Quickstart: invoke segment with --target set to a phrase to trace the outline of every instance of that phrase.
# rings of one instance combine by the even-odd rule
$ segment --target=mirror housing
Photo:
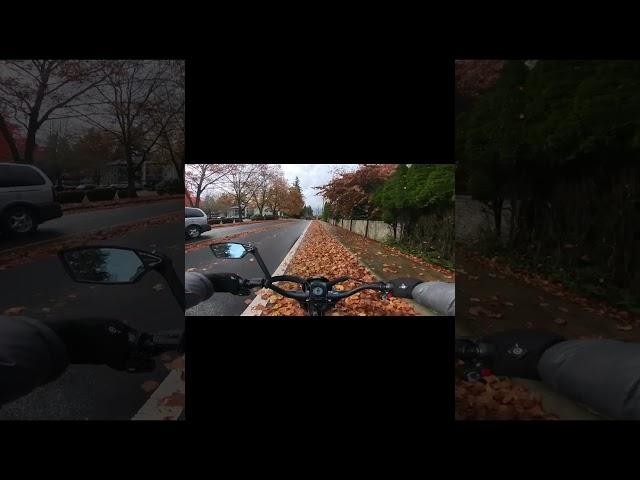
[[[163,258],[154,254],[125,247],[107,246],[85,246],[61,251],[58,255],[68,275],[75,281],[79,283],[110,284],[131,284],[136,282],[150,270],[158,266],[163,262]]]
[[[217,258],[238,259],[242,258],[251,250],[247,248],[244,244],[233,242],[228,242],[224,243],[215,243],[210,245],[210,248],[214,254]]]
[[[234,242],[225,242],[223,243],[216,243],[210,244],[210,248],[215,256],[218,258],[231,259],[236,259],[243,258],[247,253],[251,253],[256,258],[257,262],[264,274],[266,279],[270,279],[271,275],[259,253],[257,247],[250,243],[249,244],[245,244]]]

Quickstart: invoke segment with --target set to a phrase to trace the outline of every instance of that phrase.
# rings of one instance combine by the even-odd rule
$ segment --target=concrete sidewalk
[[[379,242],[365,238],[360,235],[350,232],[346,229],[323,222],[323,225],[329,233],[356,256],[360,262],[381,279],[386,281],[400,277],[418,278],[424,281],[433,281],[454,282],[454,272],[444,273],[431,268],[427,262],[413,259]]]

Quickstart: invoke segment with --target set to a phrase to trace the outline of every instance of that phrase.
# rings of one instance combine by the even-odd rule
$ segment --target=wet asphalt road
[[[41,319],[53,316],[75,318],[90,316],[115,318],[126,322],[138,330],[150,332],[184,328],[184,316],[161,276],[154,272],[147,273],[138,283],[131,285],[92,285],[75,283],[67,276],[57,258],[52,256],[0,272],[0,313],[11,307],[26,306],[25,315]],[[129,420],[151,395],[141,388],[142,383],[148,380],[162,381],[169,372],[160,361],[154,372],[146,374],[132,374],[115,371],[105,366],[70,366],[60,378],[15,401],[0,407],[0,419],[69,420],[101,420],[114,419]],[[128,246],[148,250],[156,249],[171,257],[177,272],[184,272],[184,237],[182,221],[176,223],[151,226],[108,241],[112,245]],[[176,209],[176,201],[171,205],[157,204],[131,208],[145,208],[136,212],[139,217],[152,216]],[[122,220],[130,216],[133,211],[121,212],[110,210],[91,212],[94,217],[108,214],[112,221]],[[181,202],[177,202],[178,209],[182,208]]]
[[[271,274],[275,271],[291,248],[307,226],[310,221],[302,220],[297,220],[290,223],[274,225],[272,229],[232,240],[244,243],[253,243],[257,246],[261,256]],[[185,253],[185,268],[198,271],[225,272],[235,273],[245,278],[264,278],[261,269],[250,253],[241,259],[220,259],[215,257],[208,247]],[[186,311],[187,316],[238,316],[247,308],[245,300],[254,298],[254,294],[248,297],[237,296],[226,293],[219,293],[202,303]],[[226,228],[214,230],[226,231],[225,235],[233,232]],[[266,225],[263,223],[254,225],[254,228]]]
[[[257,222],[259,223],[245,222],[247,223],[229,225],[223,227],[213,228],[209,231],[203,233],[199,238],[191,240],[186,240],[186,243],[193,243],[205,239],[214,239],[241,232],[255,230],[270,224],[267,222]]]
[[[180,199],[171,200],[126,207],[90,211],[82,213],[68,213],[59,218],[41,224],[35,234],[19,239],[11,239],[0,237],[0,251],[32,243],[55,239],[55,238],[130,222],[145,218],[148,218],[177,211],[182,211],[183,203]]]

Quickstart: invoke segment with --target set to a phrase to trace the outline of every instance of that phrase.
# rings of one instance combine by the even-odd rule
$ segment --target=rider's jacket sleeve
[[[37,387],[55,379],[65,370],[68,364],[67,350],[64,344],[54,331],[39,321],[31,318],[20,316],[0,316],[0,405],[13,400],[30,392]]]
[[[211,297],[214,292],[214,287],[207,277],[200,273],[196,272],[185,272],[185,300],[186,308],[190,308]]]
[[[587,405],[603,415],[616,419],[631,419],[640,420],[640,344],[609,340],[569,340],[557,344],[546,350],[537,366],[542,379],[557,391],[578,402]]]
[[[443,282],[423,282],[414,287],[412,294],[413,299],[420,304],[442,315],[449,316],[455,316],[455,284]]]

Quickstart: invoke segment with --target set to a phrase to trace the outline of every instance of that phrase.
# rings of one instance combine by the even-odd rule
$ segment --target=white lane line
[[[172,370],[141,408],[132,418],[132,420],[177,420],[184,409],[185,389],[185,383],[182,378],[183,369]]]
[[[285,271],[292,259],[295,253],[301,244],[311,223],[310,221],[305,229],[291,249],[287,254],[281,263],[271,276],[283,275]],[[257,292],[256,296],[251,303],[240,316],[259,316],[262,312],[254,308],[259,305],[266,306],[268,300],[261,299],[263,294],[269,292],[269,289],[265,289],[263,288]]]

